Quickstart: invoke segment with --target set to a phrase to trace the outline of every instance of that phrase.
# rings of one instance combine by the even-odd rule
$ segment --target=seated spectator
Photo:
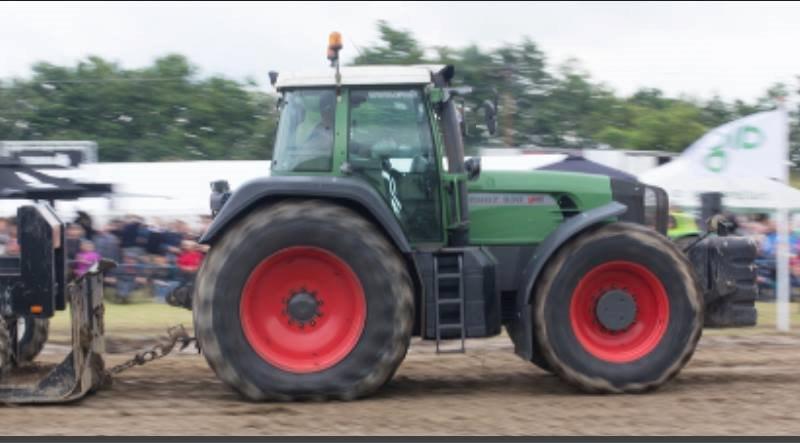
[[[791,286],[796,287],[800,286],[800,257],[794,255],[790,260],[790,272]]]
[[[761,258],[775,260],[777,249],[777,231],[776,224],[773,220],[769,220],[766,224],[765,234],[761,239],[759,250],[759,254]],[[788,240],[789,244],[789,252],[790,256],[798,256],[798,236],[793,232],[789,232],[789,236]]]
[[[80,251],[76,254],[75,261],[75,273],[77,277],[84,275],[89,269],[99,261],[101,257],[95,250],[95,245],[90,241],[84,240],[80,242]]]
[[[109,225],[95,231],[96,233],[93,239],[97,251],[103,259],[111,260],[117,263],[121,262],[121,254],[119,238],[112,234],[113,226]]]
[[[167,256],[168,260],[174,263],[181,251],[181,243],[184,238],[184,223],[177,220],[170,224],[169,229],[163,233],[162,249],[162,253]]]
[[[14,225],[12,225],[9,230],[9,238],[5,248],[5,254],[11,256],[18,256],[20,253],[20,247],[18,242],[17,231],[17,227]]]
[[[182,252],[177,259],[177,265],[181,273],[181,279],[185,282],[194,280],[194,276],[198,270],[204,257],[197,246],[195,242],[188,240],[184,240],[181,245]]]
[[[138,256],[143,253],[143,247],[145,243],[141,237],[143,227],[139,217],[134,216],[130,216],[120,231],[121,239],[121,246],[123,253],[134,253]]]
[[[71,224],[67,226],[65,235],[67,258],[71,261],[75,260],[76,255],[80,252],[80,246],[81,242],[85,237],[83,228],[79,225],[75,224]]]
[[[153,255],[161,254],[163,251],[164,236],[165,232],[161,227],[158,220],[157,220],[152,224],[147,225],[147,233],[145,247],[145,253]]]
[[[124,302],[128,301],[133,292],[145,286],[147,282],[147,278],[143,276],[142,267],[138,260],[136,255],[130,254],[124,254],[122,263],[118,268],[116,272],[116,292],[118,300]]]
[[[5,255],[6,246],[9,242],[11,237],[10,234],[10,225],[9,221],[5,218],[0,218],[0,255]]]
[[[165,303],[168,294],[180,286],[180,282],[177,278],[175,267],[170,264],[165,256],[158,255],[153,257],[153,261],[151,267],[150,277],[153,288],[154,297],[158,302]]]
[[[84,211],[77,211],[77,216],[74,223],[78,225],[82,228],[85,233],[85,238],[89,239],[93,238],[95,234],[95,231],[93,227],[93,221],[90,215]]]

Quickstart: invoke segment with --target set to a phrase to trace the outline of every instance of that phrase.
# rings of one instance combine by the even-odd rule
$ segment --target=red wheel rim
[[[313,247],[292,247],[278,251],[264,260],[252,271],[243,291],[240,307],[240,315],[244,335],[255,351],[267,362],[286,371],[296,373],[308,373],[324,370],[335,365],[347,356],[357,344],[364,327],[366,316],[366,303],[363,289],[356,275],[349,265],[328,251]],[[302,293],[311,294],[318,301],[312,319],[300,322],[287,309],[289,302]]]
[[[585,350],[597,358],[614,363],[627,363],[644,357],[656,347],[665,334],[669,319],[669,301],[665,288],[656,276],[644,266],[629,261],[613,261],[596,267],[580,280],[573,294],[570,306],[570,319],[573,330],[578,340]],[[597,303],[602,295],[613,290],[621,290],[626,292],[632,297],[636,307],[635,316],[632,323],[625,330],[613,331],[605,328],[598,319],[596,312]]]

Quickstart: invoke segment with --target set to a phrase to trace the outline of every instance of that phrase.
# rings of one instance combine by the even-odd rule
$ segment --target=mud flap
[[[71,319],[72,350],[60,364],[54,366],[36,363],[14,368],[0,378],[0,403],[62,403],[78,400],[107,383],[102,355],[104,348],[103,333],[104,335],[103,273],[115,265],[104,260],[97,268],[69,284],[67,290]]]

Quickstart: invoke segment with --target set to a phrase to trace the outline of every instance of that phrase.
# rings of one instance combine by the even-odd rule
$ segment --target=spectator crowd
[[[135,215],[114,219],[101,226],[96,226],[90,215],[80,210],[75,220],[66,226],[65,243],[70,276],[75,277],[82,275],[103,258],[117,262],[117,267],[106,274],[105,279],[106,287],[112,289],[116,300],[125,303],[136,291],[143,291],[159,302],[164,302],[168,294],[175,289],[192,283],[207,251],[206,247],[197,243],[197,239],[211,221],[209,217],[202,218],[200,226],[194,229],[183,220],[166,221],[159,219],[146,220],[142,217]],[[19,248],[15,219],[0,218],[0,255],[19,255]]]
[[[96,226],[90,215],[80,210],[74,221],[66,226],[66,251],[71,277],[81,276],[102,259],[108,259],[117,263],[117,267],[106,274],[105,281],[107,289],[113,289],[114,297],[120,302],[127,302],[136,291],[143,291],[159,302],[164,302],[168,294],[177,288],[192,284],[207,251],[206,247],[196,242],[211,221],[210,217],[203,217],[200,224],[194,228],[182,220],[167,221],[156,218],[148,221],[136,214],[110,220],[102,226]],[[755,238],[758,245],[759,286],[763,289],[774,288],[777,235],[776,222],[767,214],[727,214],[727,218],[734,229],[733,234]],[[13,218],[0,218],[0,255],[19,255],[20,250],[17,233],[18,228]],[[791,228],[789,237],[790,249],[790,269],[792,288],[800,294],[800,231]]]
[[[767,214],[756,214],[748,217],[740,216],[738,224],[738,234],[755,238],[758,246],[758,254],[756,263],[758,267],[758,283],[762,291],[766,289],[771,291],[775,288],[776,272],[777,240],[778,235],[776,222]],[[793,226],[789,231],[788,241],[789,245],[789,265],[791,289],[793,293],[800,292],[800,234]]]

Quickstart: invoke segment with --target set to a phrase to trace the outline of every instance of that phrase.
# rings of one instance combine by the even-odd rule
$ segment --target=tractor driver
[[[306,152],[314,152],[319,153],[319,157],[329,157],[332,155],[334,139],[333,128],[334,123],[336,99],[335,94],[331,91],[325,91],[319,95],[319,108],[320,120],[302,144],[302,150]]]

